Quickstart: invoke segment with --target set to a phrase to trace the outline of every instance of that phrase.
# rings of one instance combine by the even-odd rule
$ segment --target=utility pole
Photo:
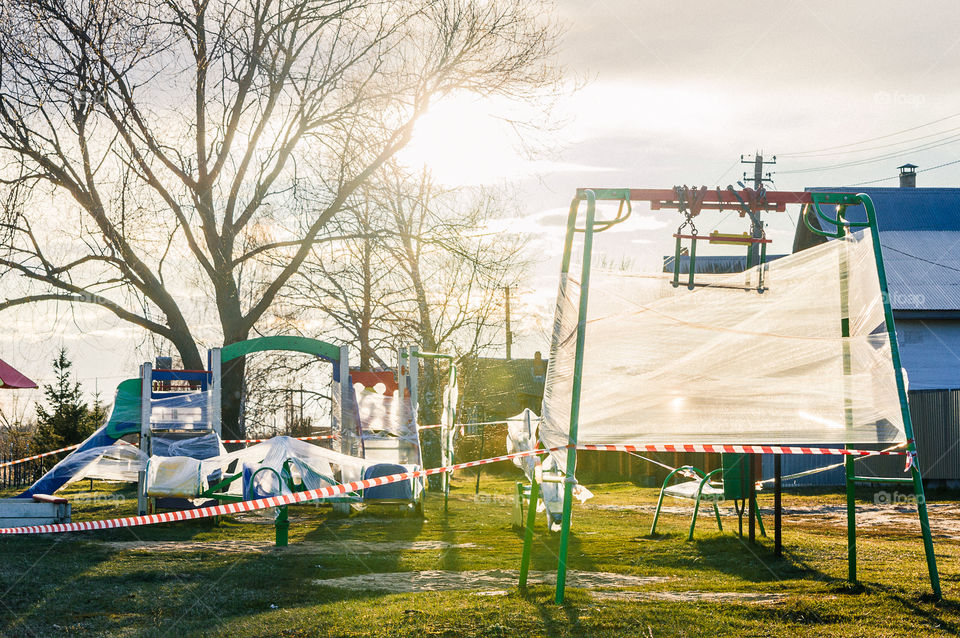
[[[504,287],[505,293],[505,316],[506,338],[506,359],[511,361],[512,347],[512,339],[513,337],[511,329],[510,314],[510,286],[508,285]]]
[[[756,494],[755,483],[760,477],[760,465],[756,454],[748,455],[749,494],[744,506],[749,510],[748,519],[748,538],[751,543],[755,542],[756,504]],[[773,182],[770,171],[764,177],[763,168],[765,164],[776,165],[776,155],[769,162],[763,159],[762,151],[757,151],[752,159],[741,154],[741,164],[753,164],[753,189],[758,192],[762,190],[765,182]],[[755,239],[760,239],[764,237],[763,226],[759,211],[752,211],[751,236]],[[749,246],[746,265],[747,269],[759,264],[760,248],[760,243],[754,243]],[[747,173],[744,171],[741,186],[747,181]],[[776,500],[779,505],[779,491],[776,492]],[[779,522],[779,509],[775,515]],[[779,470],[779,456],[776,466]],[[780,477],[778,472],[776,479]]]
[[[776,165],[776,156],[772,156],[772,160],[765,161],[761,151],[757,151],[751,159],[749,156],[741,155],[741,164],[753,165],[753,189],[760,192],[765,182],[772,182],[772,174],[768,171],[765,176],[763,172],[764,165]],[[751,267],[759,263],[759,244],[751,244],[749,251],[749,257],[747,267]],[[756,217],[756,224],[752,229],[752,238],[759,239],[763,237],[763,226],[759,211],[754,213]],[[747,173],[744,171],[741,186],[748,180]]]
[[[763,158],[762,151],[758,151],[751,160],[750,156],[741,155],[741,164],[753,164],[753,189],[760,190],[765,182],[772,182],[772,174],[768,171],[764,177],[763,170],[764,165],[776,165],[776,156],[772,156],[772,160],[766,161]],[[744,183],[748,179],[746,171],[743,175]]]

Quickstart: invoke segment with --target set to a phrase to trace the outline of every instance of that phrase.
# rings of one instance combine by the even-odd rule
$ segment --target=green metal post
[[[877,269],[886,327],[890,341],[891,355],[899,396],[901,411],[907,443],[907,451],[915,456],[911,470],[927,564],[932,590],[936,599],[942,599],[942,594],[936,562],[919,464],[916,458],[916,446],[906,390],[903,375],[894,320],[889,295],[875,209],[872,201],[867,194],[858,194],[866,211],[870,229]]]
[[[679,286],[680,265],[680,261],[682,246],[682,240],[679,236],[676,238],[673,276],[672,284],[674,288]]]
[[[697,241],[695,236],[691,241],[689,256],[688,289],[693,290],[695,286],[694,284],[696,251]]]
[[[576,224],[580,199],[575,196],[571,203],[568,218],[567,230],[564,243],[564,248],[561,266],[560,294],[564,293],[571,260],[573,241],[576,230]],[[528,523],[525,529],[525,536],[521,561],[521,575],[527,573],[523,566],[529,562],[534,530],[534,525],[529,522],[530,518],[528,512]],[[552,337],[550,354],[551,360],[555,358],[559,345],[558,336],[555,331]],[[534,485],[537,490],[537,498],[539,498],[539,487],[536,483],[534,475],[531,488],[531,502],[534,498]],[[521,586],[525,581],[521,580]]]
[[[523,590],[527,585],[527,579],[531,554],[537,510],[537,503],[539,499],[539,485],[536,479],[536,472],[531,480],[530,498],[524,530],[524,541],[520,567],[519,586]]]
[[[573,485],[576,466],[576,446],[578,439],[578,425],[588,302],[588,298],[592,245],[594,229],[596,202],[595,194],[588,189],[583,193],[587,201],[586,219],[584,234],[579,306],[570,419],[568,435],[568,444],[564,485],[564,494],[555,599],[557,605],[564,601],[568,548],[572,513]],[[569,255],[565,255],[564,261],[569,265]],[[572,222],[576,223],[575,213]]]
[[[849,384],[852,367],[849,341],[850,333],[849,302],[849,261],[847,257],[847,246],[845,245],[840,254],[840,290],[842,353],[842,360],[844,379],[844,410],[846,431],[850,432],[853,426],[852,389]],[[855,486],[853,479],[855,469],[853,457],[847,456],[844,461],[845,469],[846,502],[847,516],[848,576],[848,582],[857,583],[856,511]],[[838,212],[838,218],[843,219],[842,207]],[[846,229],[840,228],[844,231],[844,236],[847,237]],[[846,238],[839,241],[850,241]],[[852,447],[847,445],[847,450]]]
[[[288,532],[289,528],[288,511],[288,506],[282,506],[279,510],[275,520],[276,546],[283,547],[288,545]]]

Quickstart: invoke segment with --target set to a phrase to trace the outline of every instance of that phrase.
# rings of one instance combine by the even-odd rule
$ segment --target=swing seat
[[[698,491],[700,492],[699,496],[701,501],[714,502],[720,502],[724,500],[724,492],[722,488],[708,482],[706,484],[701,480],[692,480],[687,482],[677,483],[666,487],[663,491],[666,496],[694,500],[698,498]]]
[[[672,471],[665,480],[660,492],[650,535],[655,535],[664,496],[696,501],[689,530],[688,540],[692,540],[701,502],[706,502],[712,504],[719,531],[723,531],[718,504],[728,499],[733,499],[742,526],[742,509],[737,508],[736,501],[749,499],[749,477],[746,471],[746,454],[721,454],[721,468],[706,473],[692,466],[683,466]],[[698,479],[670,484],[675,475],[694,472]],[[766,537],[758,505],[755,510],[761,534]],[[724,479],[718,483],[715,478],[718,474]]]

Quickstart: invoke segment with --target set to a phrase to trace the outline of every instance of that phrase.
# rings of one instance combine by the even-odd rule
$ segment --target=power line
[[[820,153],[814,154],[803,153],[801,159],[817,157],[827,157],[831,156],[858,153],[893,147],[908,143],[939,136],[949,133],[960,131],[960,127],[953,128],[925,135],[871,147]],[[802,154],[791,154],[795,157],[800,157]]]
[[[929,122],[892,133],[862,140],[856,142],[817,149],[788,153],[783,153],[777,154],[781,157],[803,155],[828,151],[845,148],[884,139],[888,139],[904,133],[923,128],[960,116],[959,112],[954,114]]]
[[[960,133],[945,139],[911,148],[903,149],[896,152],[859,160],[842,163],[809,168],[779,171],[780,174],[797,174],[817,172],[841,168],[847,168],[874,163],[897,157],[905,154],[928,150],[960,141]]]
[[[868,181],[850,184],[843,187],[852,187],[866,185],[898,179],[900,175],[895,175],[887,177]],[[960,159],[943,163],[930,167],[916,171],[917,173],[928,172],[944,167],[960,163]]]
[[[949,270],[957,272],[960,272],[960,268],[953,267],[945,264],[926,259],[921,257],[883,244],[883,248],[923,262]]]

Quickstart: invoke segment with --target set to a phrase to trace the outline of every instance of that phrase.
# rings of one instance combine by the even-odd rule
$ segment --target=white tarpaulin
[[[672,274],[593,270],[590,281],[579,417],[578,443],[702,443],[859,445],[905,441],[904,431],[870,235],[866,230],[846,240],[833,241],[766,264],[764,278],[765,292],[757,292],[757,269],[733,275],[696,275],[697,288],[688,291],[684,275],[678,288],[671,286]],[[571,275],[561,285],[555,327],[555,348],[548,366],[541,437],[547,448],[568,443],[580,287]],[[847,306],[850,337],[842,338],[841,320]],[[845,352],[849,354],[849,375],[844,372]],[[842,298],[842,281],[848,289],[846,304]]]

